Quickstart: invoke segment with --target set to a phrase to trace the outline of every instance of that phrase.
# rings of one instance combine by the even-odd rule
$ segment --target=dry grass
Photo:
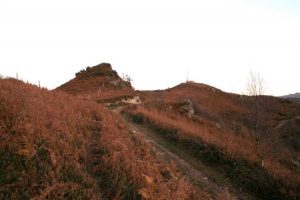
[[[259,160],[256,156],[255,145],[250,143],[248,144],[253,146],[251,153],[246,151],[249,150],[249,146],[242,146],[250,141],[240,138],[221,136],[217,133],[208,132],[208,134],[203,134],[203,129],[191,126],[190,122],[177,121],[177,119],[167,117],[157,111],[150,111],[144,108],[139,108],[136,112],[130,111],[125,111],[137,120],[145,123],[159,132],[167,138],[186,148],[195,156],[204,162],[226,173],[235,184],[250,192],[252,192],[263,199],[271,196],[272,198],[279,199],[285,197],[288,199],[298,199],[299,195],[298,189],[299,185],[299,176],[293,171],[284,166],[270,154],[269,157],[265,156],[269,153],[265,151],[264,158],[264,167],[262,168],[258,165]],[[197,151],[204,147],[205,149],[202,153]],[[241,143],[236,144],[237,139]],[[234,149],[238,147],[242,149]],[[252,152],[253,156],[249,156]],[[200,138],[201,143],[198,143]]]
[[[230,157],[235,158],[240,158],[241,156],[249,160],[257,161],[256,148],[254,143],[253,138],[248,135],[244,135],[240,137],[236,135],[229,130],[219,129],[209,122],[200,124],[191,120],[186,118],[179,115],[173,115],[170,113],[163,113],[154,109],[147,109],[139,106],[136,112],[141,113],[151,120],[171,129],[179,130],[183,138],[184,137],[192,137],[201,138],[204,142],[209,144],[213,144],[224,150]]]
[[[25,199],[34,198],[44,194],[52,196],[56,196],[56,192],[63,191],[70,196],[79,191],[78,198],[86,198],[97,199],[98,194],[95,191],[95,182],[88,174],[84,172],[84,163],[86,144],[91,136],[89,130],[91,125],[95,124],[92,117],[94,109],[90,106],[70,97],[62,93],[56,93],[25,84],[19,81],[13,80],[1,80],[0,88],[0,118],[1,122],[0,126],[1,134],[0,146],[1,156],[1,186],[0,193],[1,199]],[[64,197],[68,200],[68,195]],[[73,191],[68,193],[65,191]]]
[[[207,195],[198,191],[181,175],[173,168],[163,163],[150,151],[150,147],[131,134],[117,116],[98,104],[59,92],[53,92],[10,79],[0,80],[0,153],[1,157],[0,166],[0,199],[99,199],[103,198],[116,199],[208,199]],[[163,176],[167,173],[177,176]]]
[[[93,67],[88,67],[80,72],[76,74],[75,78],[60,86],[56,90],[64,91],[70,94],[76,95],[80,95],[84,97],[97,96],[100,98],[108,98],[116,97],[125,93],[128,94],[133,93],[134,91],[130,83],[121,79],[118,75],[117,72],[112,69],[110,64],[106,63],[103,63]]]
[[[229,94],[202,84],[193,84],[187,85],[183,84],[171,89],[165,91],[143,92],[142,94],[145,101],[144,105],[139,106],[134,110],[130,110],[126,111],[136,116],[140,116],[145,123],[150,125],[164,133],[168,134],[173,132],[180,139],[175,142],[188,141],[194,141],[196,145],[198,138],[205,144],[214,146],[226,156],[228,160],[245,161],[253,166],[260,166],[261,160],[258,154],[255,137],[254,138],[255,117],[253,113],[254,107],[253,97],[251,97]],[[248,172],[249,177],[259,177],[261,172],[266,179],[263,178],[259,181],[269,180],[273,179],[279,182],[273,192],[279,191],[287,195],[292,199],[298,198],[300,193],[297,192],[300,183],[299,164],[299,137],[296,136],[299,131],[299,123],[295,117],[300,115],[300,108],[298,104],[272,97],[259,97],[259,113],[260,149],[264,163],[264,167],[258,167],[256,171],[251,171],[250,167]],[[185,113],[181,111],[182,104],[187,98],[192,101],[195,111],[195,115],[191,118]],[[283,121],[287,122],[279,129],[275,128]]]
[[[103,135],[99,138],[98,146],[94,147],[96,151],[105,149],[106,151],[101,159],[102,163],[93,167],[93,172],[96,174],[102,174],[103,168],[108,168],[113,170],[111,174],[107,178],[111,179],[112,186],[122,189],[123,185],[118,185],[126,179],[130,181],[129,185],[135,186],[137,190],[131,192],[136,192],[149,199],[184,199],[197,198],[198,192],[180,175],[169,179],[163,176],[164,173],[176,173],[175,170],[165,165],[154,156],[149,146],[139,138],[131,134],[128,131],[126,127],[117,115],[108,115],[102,122],[104,124],[102,131],[109,132],[109,134]],[[112,191],[114,196],[117,191]],[[125,196],[120,196],[122,200]]]
[[[202,139],[206,143],[215,145],[221,149],[230,157],[236,159],[245,159],[251,162],[255,163],[259,162],[259,159],[256,152],[257,152],[255,143],[255,139],[251,135],[246,133],[237,135],[231,130],[224,127],[221,129],[215,126],[215,124],[207,121],[199,123],[185,117],[175,114],[175,115],[169,112],[161,112],[155,109],[148,109],[143,107],[139,107],[135,112],[145,115],[149,120],[171,129],[179,130],[183,138],[184,137],[197,137]],[[265,167],[269,170],[275,175],[279,175],[283,177],[287,176],[294,177],[294,173],[283,166],[278,161],[283,152],[278,155],[273,154],[273,152],[270,148],[269,144],[263,142],[262,147],[264,156]],[[245,132],[250,130],[245,129],[244,133]],[[286,151],[284,148],[282,151]]]
[[[241,158],[254,163],[259,162],[254,134],[255,121],[254,110],[254,102],[252,97],[243,96],[225,93],[215,88],[203,84],[191,83],[186,84],[182,84],[166,91],[146,92],[143,94],[145,99],[145,106],[138,108],[137,112],[143,113],[149,119],[161,125],[180,130],[182,134],[191,137],[199,137],[206,143],[212,144],[217,146],[229,156],[233,158]],[[289,168],[293,159],[300,163],[299,156],[298,145],[300,140],[294,135],[300,130],[300,126],[296,124],[296,120],[290,122],[279,130],[275,128],[284,120],[292,119],[300,115],[300,105],[281,99],[267,96],[259,98],[259,118],[261,150],[264,161],[264,167],[275,176],[288,177],[296,181],[300,181],[299,173]],[[195,118],[191,119],[186,115],[179,112],[178,104],[189,98],[193,103],[195,111]],[[286,141],[283,141],[283,137],[287,137]]]

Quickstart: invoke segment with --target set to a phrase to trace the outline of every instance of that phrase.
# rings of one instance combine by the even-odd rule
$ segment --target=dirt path
[[[170,163],[174,162],[179,170],[186,175],[189,180],[201,190],[208,191],[206,192],[210,193],[213,199],[221,200],[232,199],[239,199],[243,200],[254,199],[247,194],[243,192],[239,189],[238,190],[233,187],[225,176],[206,166],[197,159],[193,157],[179,147],[167,141],[152,130],[142,126],[132,123],[126,116],[122,116],[124,120],[131,132],[145,139],[146,142],[152,145],[157,155],[164,160]],[[116,113],[119,113],[119,110],[115,110]]]
[[[294,120],[300,119],[300,116],[297,116],[291,119],[283,120],[278,124],[279,125],[275,127],[275,129],[279,129],[283,126],[288,122]]]
[[[90,173],[96,182],[96,187],[97,195],[98,199],[103,199],[102,195],[101,195],[103,192],[99,186],[100,185],[102,184],[102,177],[98,175],[92,173],[92,170],[94,162],[100,157],[101,157],[100,152],[99,154],[98,142],[100,134],[100,129],[94,129],[92,134],[92,138],[87,145],[87,162],[86,164],[88,172]]]

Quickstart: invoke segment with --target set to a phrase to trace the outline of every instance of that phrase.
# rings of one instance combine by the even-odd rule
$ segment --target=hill
[[[131,115],[133,120],[156,130],[165,138],[187,150],[190,154],[203,161],[210,167],[223,171],[230,180],[236,185],[263,199],[295,199],[300,198],[298,187],[300,186],[300,159],[299,155],[300,149],[300,105],[291,101],[270,96],[246,96],[228,93],[204,84],[190,82],[181,84],[170,89],[158,91],[147,91],[139,93],[145,100],[143,105],[125,111]]]
[[[281,96],[281,98],[288,99],[294,101],[300,102],[300,93],[293,93],[295,94],[284,95],[286,96]]]
[[[121,98],[125,96],[133,96],[134,90],[131,85],[130,80],[124,80],[120,77],[116,71],[112,69],[111,65],[108,63],[102,63],[93,67],[88,67],[84,70],[77,73],[75,78],[60,86],[55,90],[63,91],[73,95],[79,95],[92,98],[99,99],[104,99]]]
[[[119,116],[93,101],[84,100],[60,91],[50,91],[12,79],[0,79],[0,183],[0,200],[29,199],[197,199],[202,198],[205,193],[201,193],[179,173],[177,173],[176,168],[163,162],[151,151],[151,147],[140,138],[133,135],[122,121]],[[167,174],[175,174],[171,176]]]
[[[109,64],[103,63],[76,73],[76,77],[53,91],[50,91],[12,79],[0,79],[0,128],[1,132],[0,141],[0,199],[218,199],[270,199],[275,200],[288,199],[295,200],[300,198],[300,104],[289,99],[266,96],[249,96],[227,93],[208,85],[192,82],[183,83],[167,90],[145,91],[135,91],[128,80],[122,80]],[[143,100],[134,106],[130,101],[121,101],[133,97]]]
[[[203,84],[192,82],[187,82],[166,90],[132,92],[131,95],[137,95],[144,100],[142,104],[126,108],[124,112],[131,116],[134,121],[157,131],[164,137],[177,145],[182,145],[192,155],[201,160],[210,167],[223,172],[235,185],[253,194],[258,198],[267,199],[281,199],[287,197],[287,199],[297,199],[300,195],[297,188],[300,184],[300,159],[299,155],[300,147],[300,128],[299,124],[300,110],[300,104],[288,100],[269,96],[260,96],[256,97],[226,93],[216,88]],[[93,94],[91,98],[99,103],[114,102],[116,107],[120,106],[118,99],[129,94],[116,95],[122,88],[108,88],[106,93]],[[93,79],[93,75],[86,70],[82,72],[77,79]],[[109,68],[106,77],[114,78],[116,73]],[[104,76],[96,73],[95,76]]]
[[[300,98],[300,93],[296,93],[287,95],[283,96],[280,97],[284,98],[288,98],[286,99],[291,98]]]

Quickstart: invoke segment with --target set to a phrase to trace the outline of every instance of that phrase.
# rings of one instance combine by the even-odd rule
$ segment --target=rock
[[[140,104],[142,102],[139,96],[134,96],[133,98],[129,98],[123,99],[122,100],[123,103],[132,104]]]
[[[195,112],[192,101],[188,99],[189,100],[184,101],[182,106],[181,109],[183,112],[187,114],[187,116],[191,118],[194,114]]]

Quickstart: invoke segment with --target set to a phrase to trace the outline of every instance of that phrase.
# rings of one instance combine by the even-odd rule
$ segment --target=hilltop
[[[116,71],[112,69],[112,66],[108,63],[102,63],[92,67],[87,67],[86,69],[82,70],[76,74],[75,78],[60,86],[56,90],[64,91],[70,94],[75,95],[81,95],[102,96],[100,97],[109,96],[106,98],[115,98],[124,96],[128,95],[129,97],[134,91],[133,87],[131,86],[130,79],[124,80],[120,77]]]

